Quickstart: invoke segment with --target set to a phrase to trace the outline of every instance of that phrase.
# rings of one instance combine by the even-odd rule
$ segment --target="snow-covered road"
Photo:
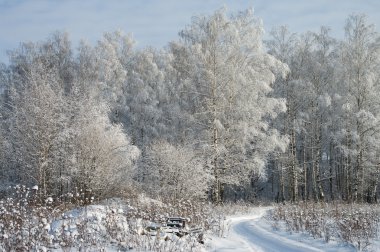
[[[227,231],[224,238],[213,237],[208,247],[208,251],[223,252],[233,251],[246,252],[256,251],[285,252],[298,252],[331,251],[353,251],[351,247],[337,244],[327,244],[323,242],[311,239],[301,235],[291,235],[284,233],[275,232],[262,217],[270,208],[258,208],[254,215],[239,217],[235,217],[227,219]]]
[[[232,225],[232,232],[234,236],[238,235],[244,242],[247,247],[248,251],[273,251],[290,252],[319,251],[323,251],[304,244],[277,235],[261,227],[258,219],[254,219],[250,220],[245,220],[237,222]]]

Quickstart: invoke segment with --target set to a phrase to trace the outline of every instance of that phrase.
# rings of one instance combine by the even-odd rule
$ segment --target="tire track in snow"
[[[241,237],[252,249],[252,251],[279,252],[277,251],[286,252],[303,252],[307,251],[314,252],[318,252],[323,251],[319,249],[311,247],[305,244],[279,236],[259,226],[257,218],[252,220],[248,220],[242,221],[232,224],[231,231]]]
[[[264,228],[259,225],[259,221],[270,208],[260,208],[255,215],[243,217],[229,218],[229,228],[228,237],[215,241],[212,251],[219,252],[237,251],[242,252],[280,252],[320,252],[321,250],[293,240],[287,239],[287,238],[276,234],[267,229]]]

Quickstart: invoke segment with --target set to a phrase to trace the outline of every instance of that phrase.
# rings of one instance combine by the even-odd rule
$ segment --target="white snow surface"
[[[214,236],[209,238],[206,242],[206,251],[221,252],[237,251],[242,252],[249,252],[253,251],[258,252],[279,252],[301,252],[312,251],[343,252],[356,251],[354,247],[344,244],[339,244],[335,242],[331,242],[327,243],[322,240],[317,240],[305,234],[291,234],[287,232],[274,230],[264,216],[271,208],[269,207],[263,207],[255,209],[254,214],[243,216],[235,216],[227,218],[226,223],[226,232],[225,237],[222,238]]]

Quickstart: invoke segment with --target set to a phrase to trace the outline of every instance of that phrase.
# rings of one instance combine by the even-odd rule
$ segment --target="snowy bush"
[[[378,234],[378,228],[380,221],[380,208],[375,205],[343,204],[335,203],[336,204],[318,203],[300,203],[296,205],[279,206],[272,211],[270,217],[273,227],[277,229],[283,224],[288,232],[306,232],[315,238],[321,238],[328,242],[331,240],[338,240],[351,244],[360,250],[369,246],[372,239],[377,238]]]
[[[176,201],[182,199],[187,199],[196,200],[203,199],[207,196],[206,192],[207,192],[211,176],[205,168],[203,164],[204,160],[196,156],[196,154],[193,149],[182,146],[175,146],[165,141],[157,141],[147,149],[147,154],[143,160],[143,166],[139,172],[144,174],[139,176],[144,180],[141,184],[144,190],[154,197],[158,196]]]
[[[0,201],[0,249],[7,251],[15,250],[26,251],[39,248],[42,245],[51,244],[52,238],[49,233],[51,220],[58,215],[61,209],[53,206],[49,200],[41,204],[38,199],[36,192],[24,186],[16,186],[12,189],[13,193]]]
[[[10,189],[7,197],[0,201],[0,251],[33,251],[57,249],[68,250],[75,249],[86,250],[103,250],[107,249],[124,250],[132,249],[154,251],[199,251],[201,245],[196,235],[190,235],[178,237],[174,234],[167,234],[158,236],[143,235],[139,230],[143,229],[152,222],[164,223],[168,216],[183,216],[188,218],[188,225],[207,228],[212,209],[210,205],[188,201],[180,201],[175,204],[165,204],[157,200],[150,199],[143,196],[132,199],[111,199],[89,205],[85,201],[83,193],[73,194],[64,198],[69,201],[63,201],[63,197],[57,198],[49,197],[43,200],[37,195],[37,190],[33,190],[23,186],[17,186]]]

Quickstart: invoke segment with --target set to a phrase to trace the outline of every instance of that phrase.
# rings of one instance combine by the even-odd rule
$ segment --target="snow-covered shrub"
[[[337,225],[341,239],[347,242],[351,243],[360,250],[366,248],[371,242],[371,238],[377,237],[378,233],[378,226],[380,222],[380,209],[376,208],[371,208],[367,206],[357,206],[349,211],[342,211],[339,220],[337,221]]]
[[[186,200],[181,200],[169,202],[164,202],[141,195],[139,197],[126,199],[114,198],[95,202],[85,200],[88,196],[83,190],[56,198],[52,196],[42,200],[38,193],[38,188],[30,189],[24,186],[18,186],[11,189],[7,197],[0,201],[0,251],[10,251],[14,250],[27,251],[50,250],[73,250],[77,249],[87,251],[112,249],[125,251],[130,249],[148,251],[199,251],[202,246],[199,239],[199,232],[179,237],[175,234],[165,233],[158,235],[143,235],[142,230],[152,223],[160,225],[166,223],[166,218],[178,216],[186,218],[186,228],[201,230],[206,233],[212,233],[224,237],[228,230],[227,215],[249,213],[251,205],[241,203],[220,205],[216,206],[205,202]]]
[[[141,182],[143,189],[153,197],[161,197],[166,199],[175,201],[183,199],[197,200],[205,198],[209,186],[210,176],[204,166],[204,160],[197,156],[193,149],[179,145],[175,146],[165,141],[157,141],[147,148],[146,153],[143,160],[143,164],[138,176],[140,177]]]
[[[134,167],[134,163],[140,154],[139,150],[132,144],[120,125],[111,123],[108,116],[109,110],[108,105],[96,103],[91,103],[81,106],[82,117],[78,119],[75,126],[76,130],[76,141],[75,141],[77,152],[75,155],[76,161],[73,170],[73,176],[76,186],[84,190],[89,189],[99,197],[105,198],[115,196],[122,190],[131,186],[132,182],[132,175]]]
[[[52,238],[49,233],[51,221],[59,214],[60,209],[54,206],[48,198],[46,202],[40,202],[40,198],[36,194],[36,190],[33,190],[24,186],[16,186],[12,188],[12,193],[0,201],[0,248],[6,251],[16,250],[27,251],[38,248],[44,245],[48,245],[52,243]]]
[[[321,238],[328,242],[331,240],[339,240],[351,244],[360,250],[369,246],[372,239],[378,237],[378,228],[380,221],[380,208],[376,205],[342,204],[337,203],[333,204],[321,203],[300,203],[296,205],[279,206],[272,211],[269,217],[272,221],[272,226],[277,229],[281,226],[281,223],[285,224],[286,230],[290,232],[307,232],[315,238]]]

